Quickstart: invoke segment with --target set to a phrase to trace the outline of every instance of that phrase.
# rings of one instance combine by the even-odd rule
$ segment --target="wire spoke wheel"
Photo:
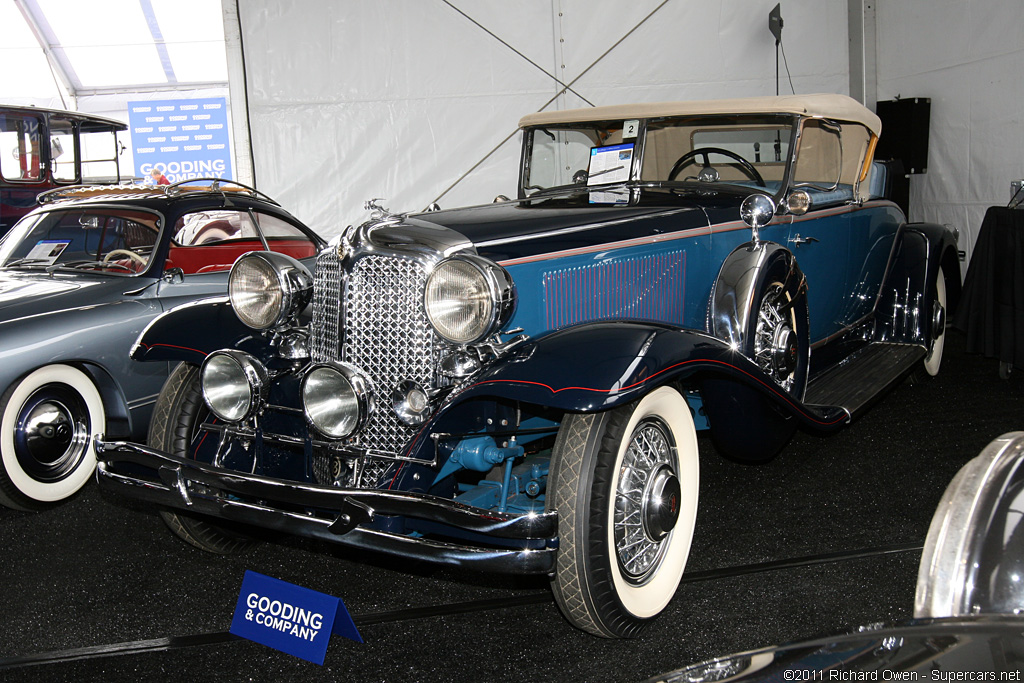
[[[648,419],[639,425],[632,435],[620,469],[613,516],[614,544],[619,565],[627,581],[634,585],[642,585],[660,565],[667,544],[666,540],[678,514],[679,482],[673,460],[675,447],[667,428],[659,419]]]
[[[577,627],[602,637],[632,637],[665,609],[679,585],[689,552],[696,515],[699,484],[698,448],[692,416],[685,400],[675,388],[665,386],[656,389],[634,403],[600,413],[566,415],[553,448],[547,496],[548,508],[557,510],[559,521],[559,546],[552,586],[558,605],[568,620]]]
[[[762,370],[771,377],[786,391],[792,392],[795,383],[797,366],[799,362],[799,344],[796,329],[795,310],[781,283],[775,281],[767,287],[758,310],[757,319],[754,335],[753,359]]]

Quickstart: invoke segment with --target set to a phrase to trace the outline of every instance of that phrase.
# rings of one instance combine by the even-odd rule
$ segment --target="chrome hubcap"
[[[787,317],[786,302],[782,300],[782,285],[775,284],[768,289],[759,308],[754,341],[754,360],[760,368],[786,390],[792,389],[799,358],[798,336],[793,328],[792,319]]]
[[[657,418],[647,418],[638,425],[631,436],[620,467],[613,518],[615,550],[620,569],[627,581],[635,585],[642,585],[655,574],[663,558],[670,534],[678,519],[680,507],[680,486],[675,468],[674,444],[667,426]]]
[[[666,465],[661,465],[651,478],[644,495],[642,509],[642,519],[645,533],[647,537],[654,541],[662,541],[675,526],[678,519],[681,493],[679,482],[673,471]]]
[[[89,441],[89,427],[88,410],[77,392],[63,385],[54,384],[42,387],[31,395],[22,406],[15,429],[14,440],[16,456],[20,465],[28,475],[39,481],[52,482],[61,480],[75,470],[85,455]]]
[[[945,315],[944,302],[936,300],[933,307],[933,319],[932,321],[933,339],[936,339],[941,336],[944,331],[945,325]]]

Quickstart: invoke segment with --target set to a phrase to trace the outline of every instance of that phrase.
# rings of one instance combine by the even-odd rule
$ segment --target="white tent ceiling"
[[[0,58],[5,66],[0,72],[0,91],[3,101],[63,98],[65,107],[74,108],[74,100],[80,97],[115,92],[170,91],[183,88],[226,87],[228,79],[221,5],[215,0],[104,0],[100,3],[77,0],[0,0],[0,25],[3,35],[0,45]]]
[[[519,0],[122,0],[0,0],[0,102],[71,108],[126,119],[128,100],[228,96],[230,87],[237,179],[254,182],[326,236],[363,217],[362,200],[381,196],[395,210],[419,209],[440,196],[444,207],[476,202],[513,191],[518,160],[516,122],[525,113],[593,104],[770,94],[775,91],[775,50],[766,15],[777,0]],[[783,0],[784,41],[795,92],[847,92],[867,98],[928,97],[933,101],[928,172],[911,180],[911,217],[952,224],[968,233],[962,245],[968,252],[986,206],[1006,203],[1010,180],[1024,177],[1020,112],[1024,104],[1015,80],[1024,70],[1024,7],[1019,0],[894,0],[878,5],[868,0]],[[782,92],[790,82],[783,70]],[[572,90],[556,97],[566,83]]]

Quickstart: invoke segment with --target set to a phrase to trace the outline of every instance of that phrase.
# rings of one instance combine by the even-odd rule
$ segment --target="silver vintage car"
[[[131,362],[128,352],[139,333],[161,312],[193,300],[226,293],[229,268],[240,255],[255,250],[275,251],[311,263],[324,241],[273,201],[246,187],[228,181],[192,180],[177,185],[153,187],[131,186],[67,187],[40,194],[40,206],[20,220],[0,243],[0,473],[0,504],[31,511],[57,503],[81,489],[96,468],[92,437],[96,432],[144,438],[155,399],[170,370],[166,363],[144,364]]]

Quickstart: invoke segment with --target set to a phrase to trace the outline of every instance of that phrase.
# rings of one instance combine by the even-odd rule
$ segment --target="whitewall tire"
[[[929,376],[933,377],[938,375],[942,360],[944,347],[945,329],[940,329],[937,334],[933,334],[933,338],[928,353],[923,362],[924,372]],[[946,285],[943,271],[941,267],[937,271],[935,283],[935,300],[943,311],[947,311]]]
[[[83,372],[69,365],[57,364],[39,368],[12,385],[0,400],[0,503],[17,509],[36,510],[48,507],[73,495],[93,476],[96,463],[93,436],[105,430],[105,412],[101,396],[90,378]]]
[[[603,413],[566,415],[553,448],[548,490],[549,507],[559,512],[559,548],[552,586],[558,604],[571,623],[582,629],[603,637],[633,637],[668,605],[679,585],[690,549],[697,507],[699,468],[696,434],[690,410],[684,398],[672,387],[659,387],[635,403]]]

